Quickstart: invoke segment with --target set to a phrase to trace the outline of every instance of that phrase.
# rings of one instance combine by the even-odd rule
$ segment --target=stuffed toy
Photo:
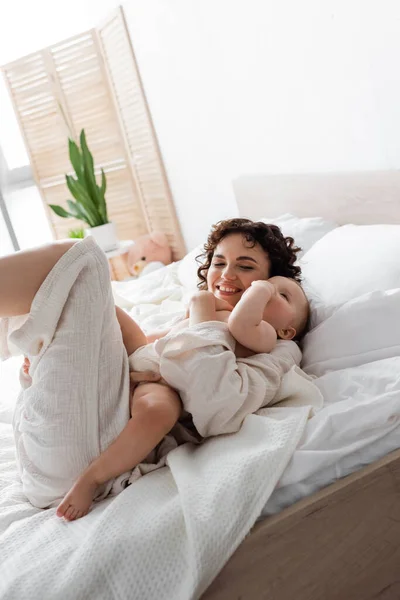
[[[172,259],[172,253],[166,235],[161,232],[155,231],[137,238],[129,249],[127,262],[130,273],[135,277],[146,274],[171,263]]]

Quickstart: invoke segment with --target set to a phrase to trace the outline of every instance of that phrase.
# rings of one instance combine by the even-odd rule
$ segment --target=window
[[[37,245],[52,240],[53,236],[46,216],[40,195],[35,185],[27,153],[7,89],[3,78],[0,78],[0,210],[0,255],[5,255],[17,250]]]

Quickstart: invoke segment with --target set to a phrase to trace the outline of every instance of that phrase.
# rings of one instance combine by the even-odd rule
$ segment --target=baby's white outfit
[[[139,371],[149,370],[160,374],[163,380],[180,394],[184,410],[192,416],[194,426],[200,436],[205,437],[238,431],[246,415],[256,412],[260,408],[274,403],[283,377],[291,368],[300,363],[301,353],[295,342],[279,341],[273,351],[268,354],[258,354],[245,358],[236,358],[234,350],[236,343],[229,331],[226,323],[214,321],[192,326],[182,330],[181,326],[172,329],[168,335],[140,348],[129,357],[130,370]]]

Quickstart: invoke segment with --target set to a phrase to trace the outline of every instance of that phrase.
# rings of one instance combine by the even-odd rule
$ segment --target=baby
[[[266,281],[260,280],[253,281],[250,286],[244,293],[235,307],[231,307],[227,301],[218,299],[210,291],[200,291],[191,298],[189,325],[215,320],[227,322],[229,331],[237,342],[235,354],[241,359],[255,353],[270,353],[276,345],[278,339],[290,340],[300,336],[305,329],[308,318],[309,308],[307,299],[300,285],[293,279],[276,276]]]
[[[220,286],[220,295],[215,295],[210,291],[200,291],[194,294],[189,304],[189,318],[179,324],[170,331],[175,332],[195,324],[210,321],[219,321],[226,322],[229,330],[236,341],[236,357],[246,357],[256,353],[270,353],[279,339],[289,340],[300,336],[306,327],[309,309],[306,297],[300,285],[293,279],[277,276],[266,281],[260,280],[253,281],[234,308],[224,297],[234,292],[234,287]],[[82,517],[88,512],[100,485],[132,469],[144,459],[170,430],[180,417],[182,407],[178,394],[163,382],[136,386],[131,399],[131,419],[118,437],[82,474],[57,508],[57,516],[72,520]],[[117,314],[121,329],[125,346],[129,356],[148,342],[147,338],[137,324],[123,311],[117,308]],[[140,403],[142,396],[142,389],[149,385],[158,386],[154,393],[165,405],[165,418],[154,420],[147,420],[140,410]],[[142,420],[140,435],[132,436],[131,427],[133,420]]]

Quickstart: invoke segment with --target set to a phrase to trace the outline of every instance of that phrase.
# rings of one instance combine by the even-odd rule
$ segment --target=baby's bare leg
[[[57,508],[57,516],[72,520],[82,517],[88,512],[98,486],[132,469],[146,457],[172,428],[178,419],[181,411],[181,404],[178,394],[169,387],[155,383],[149,383],[137,387],[134,391],[131,406],[131,419],[121,433],[105,452],[92,463],[80,477]]]
[[[56,242],[30,250],[18,252],[14,254],[0,258],[0,280],[1,284],[0,299],[0,317],[9,317],[26,314],[30,311],[32,301],[41,285],[54,266],[67,250],[68,250],[77,242],[71,241]]]

